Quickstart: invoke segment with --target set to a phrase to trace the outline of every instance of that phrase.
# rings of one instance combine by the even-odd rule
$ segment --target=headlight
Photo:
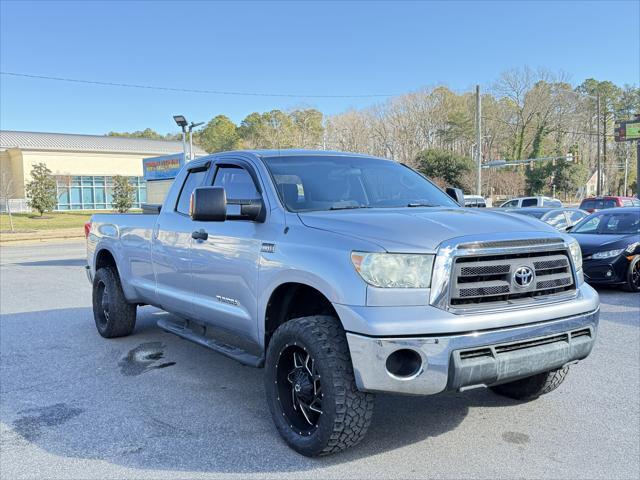
[[[581,249],[577,241],[575,239],[569,243],[569,247],[575,267],[576,271],[582,270],[582,258]]]
[[[430,288],[431,277],[434,255],[376,253],[352,252],[351,259],[354,267],[364,281],[373,286],[387,288]]]
[[[625,249],[614,249],[616,250],[603,251],[594,253],[592,256],[593,259],[605,259],[615,257],[620,255],[624,250]]]

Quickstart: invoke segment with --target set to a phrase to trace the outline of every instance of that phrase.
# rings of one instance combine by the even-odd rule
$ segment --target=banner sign
[[[143,159],[143,173],[145,181],[164,180],[175,178],[184,164],[184,158],[182,153],[164,156],[154,157]]]
[[[640,140],[640,118],[637,117],[636,119],[627,121],[620,122],[616,122],[614,129],[614,136],[616,142],[622,142],[627,141]]]

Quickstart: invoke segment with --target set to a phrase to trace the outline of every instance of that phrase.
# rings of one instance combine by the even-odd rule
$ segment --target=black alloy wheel
[[[627,280],[627,290],[634,292],[640,292],[640,255],[636,255],[631,261],[628,269]]]
[[[313,358],[309,352],[301,346],[294,344],[286,344],[280,353],[276,369],[277,386],[280,405],[292,429],[297,430],[300,435],[311,435],[317,427],[322,411],[322,393],[321,380]]]

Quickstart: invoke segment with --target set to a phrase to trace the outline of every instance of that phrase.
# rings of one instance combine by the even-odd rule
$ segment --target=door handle
[[[204,241],[208,239],[208,234],[204,229],[200,229],[191,233],[192,238],[196,240],[200,240]]]

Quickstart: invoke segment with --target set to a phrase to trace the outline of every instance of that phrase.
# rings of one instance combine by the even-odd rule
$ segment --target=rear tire
[[[557,370],[542,373],[511,382],[490,387],[493,392],[499,395],[518,400],[533,400],[558,388],[565,378],[569,370],[568,366]]]
[[[96,327],[100,335],[106,338],[114,338],[130,335],[134,329],[136,320],[136,304],[128,303],[125,297],[117,271],[111,267],[107,267],[97,270],[93,283],[93,310]]]
[[[625,290],[632,292],[640,292],[640,255],[636,255],[630,263],[627,272],[627,282],[624,286]]]
[[[279,327],[272,336],[267,351],[265,366],[265,387],[268,405],[278,432],[291,448],[306,456],[318,456],[336,453],[359,443],[365,435],[373,415],[374,395],[357,390],[350,354],[345,334],[338,319],[328,316],[312,316],[290,320]]]

